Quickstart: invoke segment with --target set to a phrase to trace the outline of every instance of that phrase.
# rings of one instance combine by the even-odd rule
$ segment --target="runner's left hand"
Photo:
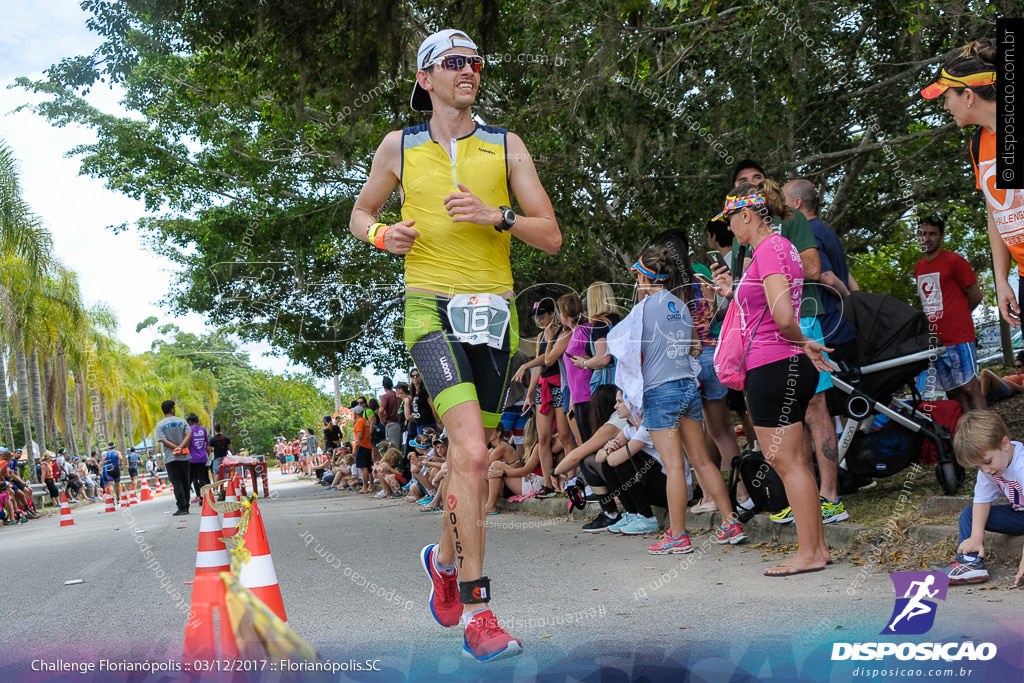
[[[501,223],[502,217],[500,209],[485,204],[465,186],[459,182],[458,186],[461,191],[452,193],[446,196],[444,200],[445,207],[454,222],[470,222],[475,224],[495,226]]]
[[[835,370],[828,360],[825,359],[824,353],[834,351],[834,349],[823,346],[820,342],[810,341],[804,345],[805,353],[815,366],[821,372],[834,372]]]

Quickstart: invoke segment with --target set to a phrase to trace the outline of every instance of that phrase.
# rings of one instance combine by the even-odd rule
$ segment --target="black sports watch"
[[[499,232],[511,230],[517,218],[515,213],[509,206],[500,206],[499,208],[502,213],[502,222],[495,226],[495,230]]]

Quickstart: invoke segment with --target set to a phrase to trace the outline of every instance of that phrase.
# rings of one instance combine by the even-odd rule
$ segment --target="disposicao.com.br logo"
[[[889,574],[894,585],[896,598],[893,612],[880,635],[920,635],[930,630],[934,624],[938,604],[936,600],[945,600],[950,580],[945,573],[934,572],[897,572]],[[833,643],[832,661],[849,660],[880,660],[893,655],[899,660],[936,661],[989,661],[997,655],[996,644],[966,641],[941,643],[932,642],[916,643],[877,642],[847,643]]]

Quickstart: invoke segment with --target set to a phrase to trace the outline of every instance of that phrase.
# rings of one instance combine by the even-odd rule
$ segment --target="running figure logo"
[[[889,574],[894,584],[896,597],[894,609],[888,625],[880,634],[921,635],[931,629],[934,623],[937,604],[935,600],[945,600],[950,578],[944,572],[932,572],[897,572]]]

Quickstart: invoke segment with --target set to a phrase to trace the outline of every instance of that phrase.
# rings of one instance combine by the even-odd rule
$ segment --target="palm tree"
[[[30,388],[26,365],[23,328],[26,321],[25,299],[12,296],[12,285],[24,296],[31,291],[33,282],[47,270],[52,250],[52,237],[23,200],[17,163],[12,150],[0,139],[0,261],[4,266],[0,280],[0,314],[4,327],[0,330],[0,358],[3,356],[3,329],[13,329],[12,346],[14,350],[18,385],[18,396],[27,444],[32,443],[29,397]],[[6,368],[0,359],[0,410],[6,436],[14,447],[7,392]],[[29,447],[28,458],[30,472],[34,472],[34,451]]]

